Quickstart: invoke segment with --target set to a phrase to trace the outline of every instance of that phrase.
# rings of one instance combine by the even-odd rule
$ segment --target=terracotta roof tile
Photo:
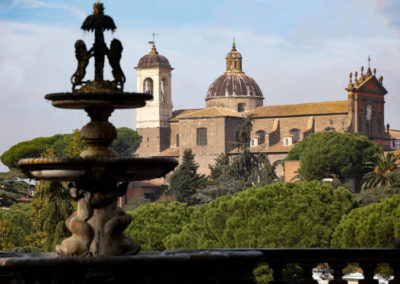
[[[398,138],[400,138],[400,130],[391,130],[390,128],[389,132],[390,136]]]
[[[190,114],[191,113],[199,110],[203,110],[201,109],[182,109],[184,110],[179,110],[173,111],[172,118],[171,117],[170,121],[178,121],[178,118],[182,115]]]
[[[279,117],[288,116],[311,115],[325,114],[342,113],[348,113],[348,101],[333,101],[331,102],[305,103],[305,104],[282,105],[258,107],[258,108],[248,113],[249,114],[254,114],[255,117]]]
[[[161,152],[154,156],[170,157],[178,157],[179,155],[179,149],[177,148],[167,148],[167,149]]]
[[[209,108],[201,109],[199,110],[187,113],[179,114],[181,115],[177,116],[178,119],[187,118],[210,117],[228,117],[226,116],[235,117],[241,117],[243,116],[239,113],[235,111],[226,108],[220,107],[211,107]]]

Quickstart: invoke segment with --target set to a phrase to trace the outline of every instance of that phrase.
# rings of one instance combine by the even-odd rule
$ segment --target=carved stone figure
[[[86,67],[88,66],[89,62],[91,56],[93,56],[93,48],[88,51],[85,44],[82,40],[78,40],[75,44],[75,54],[76,58],[78,61],[78,65],[77,69],[71,78],[72,87],[72,91],[74,92],[77,85],[81,85],[86,73]]]
[[[113,39],[111,43],[110,48],[108,55],[108,59],[111,67],[112,67],[112,72],[114,79],[114,83],[115,87],[121,86],[120,87],[123,91],[123,87],[126,80],[125,76],[121,67],[120,64],[123,48],[122,43],[117,39]]]
[[[90,200],[92,195],[89,191],[79,190],[75,187],[70,187],[70,194],[74,199],[78,201],[77,211],[72,214],[66,221],[66,226],[72,234],[72,236],[64,240],[60,246],[56,246],[56,252],[60,255],[68,256],[73,255],[77,256],[90,255],[89,249],[94,233],[92,228],[88,225],[87,221],[93,214],[93,210],[90,205]]]

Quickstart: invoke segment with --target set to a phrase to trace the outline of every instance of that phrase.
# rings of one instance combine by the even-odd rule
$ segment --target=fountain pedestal
[[[123,235],[124,229],[129,225],[132,217],[117,209],[117,198],[125,194],[129,181],[149,179],[161,177],[171,171],[178,164],[177,160],[169,158],[149,158],[119,157],[115,152],[108,148],[117,135],[116,128],[107,120],[115,109],[139,108],[145,105],[146,101],[153,98],[151,94],[128,93],[123,91],[125,77],[119,64],[122,51],[122,44],[116,38],[112,42],[109,50],[105,43],[103,34],[104,30],[114,30],[116,27],[111,17],[104,15],[104,9],[102,3],[95,3],[93,15],[88,16],[83,24],[82,29],[95,32],[95,41],[92,48],[87,50],[84,41],[78,40],[75,45],[78,67],[71,79],[73,93],[48,94],[45,98],[51,101],[53,106],[66,109],[82,109],[86,111],[91,121],[81,129],[81,137],[89,147],[77,157],[47,158],[24,159],[19,161],[19,167],[29,178],[59,181],[69,181],[69,190],[71,197],[77,201],[77,210],[66,221],[67,228],[71,231],[72,236],[64,240],[56,249],[57,254],[65,256],[90,256],[129,255],[138,253],[140,248],[133,240]],[[95,57],[95,81],[83,81],[89,60],[92,56]],[[115,81],[104,81],[103,76],[104,59],[107,55]]]

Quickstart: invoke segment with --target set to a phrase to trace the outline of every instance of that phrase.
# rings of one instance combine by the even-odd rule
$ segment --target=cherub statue
[[[85,76],[86,72],[86,67],[88,66],[90,57],[93,55],[93,48],[88,51],[85,44],[82,40],[78,40],[75,44],[75,54],[76,58],[78,61],[78,65],[77,69],[71,78],[72,87],[72,91],[74,92],[77,85],[83,84],[82,83],[82,81]]]
[[[123,87],[126,80],[125,76],[122,69],[120,65],[120,61],[122,54],[123,47],[121,42],[117,39],[113,39],[110,46],[110,49],[107,56],[111,67],[112,67],[112,73],[114,78],[114,82],[113,83],[116,88],[119,84],[121,90],[123,90]]]

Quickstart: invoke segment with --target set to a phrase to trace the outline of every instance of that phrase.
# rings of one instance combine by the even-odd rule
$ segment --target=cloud
[[[377,12],[384,16],[386,18],[388,26],[396,30],[400,33],[400,1],[396,0],[375,0],[376,8]]]
[[[83,11],[71,5],[58,1],[49,2],[37,0],[1,0],[0,5],[0,9],[2,8],[3,9],[11,7],[19,7],[23,9],[35,9],[44,7],[48,8],[57,9],[62,9],[67,11],[73,14],[82,19],[84,19],[85,18],[87,14]]]

